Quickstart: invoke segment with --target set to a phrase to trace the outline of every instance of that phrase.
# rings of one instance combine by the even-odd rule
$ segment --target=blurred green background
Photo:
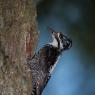
[[[38,17],[37,16],[38,22],[38,26],[40,31],[40,35],[39,42],[37,50],[50,41],[51,41],[51,37],[48,31],[47,32],[47,27],[49,26],[56,30],[62,32],[73,40],[73,45],[71,49],[63,53],[61,56],[59,63],[53,73],[52,77],[49,82],[43,93],[43,95],[95,95],[95,1],[93,0],[42,0],[38,3],[37,7]]]

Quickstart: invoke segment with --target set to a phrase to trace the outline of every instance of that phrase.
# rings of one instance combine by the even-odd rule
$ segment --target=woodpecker
[[[66,36],[64,35],[62,34],[64,33],[58,32],[57,32],[51,28],[47,29],[50,31],[48,32],[52,32],[51,33],[53,40],[52,42],[45,45],[36,53],[35,54],[30,60],[29,58],[27,62],[32,74],[32,94],[30,95],[42,95],[43,90],[46,86],[50,78],[53,71],[56,66],[58,59],[62,52],[71,48],[72,44],[72,40]]]

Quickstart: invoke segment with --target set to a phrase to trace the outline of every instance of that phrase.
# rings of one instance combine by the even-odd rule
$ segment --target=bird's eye
[[[62,39],[63,38],[63,34],[60,34],[60,38]]]

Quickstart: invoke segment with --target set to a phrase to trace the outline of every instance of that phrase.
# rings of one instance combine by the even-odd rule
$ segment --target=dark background
[[[38,18],[37,16],[38,22],[38,26],[40,31],[40,35],[39,42],[37,50],[43,46],[45,44],[51,41],[51,37],[48,31],[47,30],[48,25],[57,31],[58,31],[62,32],[69,37],[72,38],[73,44],[72,48],[70,50],[63,52],[59,61],[59,63],[53,73],[52,77],[49,82],[43,93],[43,95],[95,95],[95,1],[93,0],[43,0],[39,2],[37,6],[38,14]]]

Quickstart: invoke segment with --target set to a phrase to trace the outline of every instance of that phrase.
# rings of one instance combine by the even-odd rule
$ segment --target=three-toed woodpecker
[[[50,33],[51,32],[53,40],[53,42],[47,44],[36,53],[35,54],[29,61],[28,59],[28,65],[30,68],[32,75],[32,85],[33,89],[32,90],[32,94],[30,95],[41,95],[43,90],[45,87],[47,83],[51,76],[52,71],[53,71],[57,63],[57,61],[61,53],[66,50],[70,48],[71,48],[72,44],[72,40],[69,38],[68,38],[60,32],[56,32],[51,28],[49,28]]]

